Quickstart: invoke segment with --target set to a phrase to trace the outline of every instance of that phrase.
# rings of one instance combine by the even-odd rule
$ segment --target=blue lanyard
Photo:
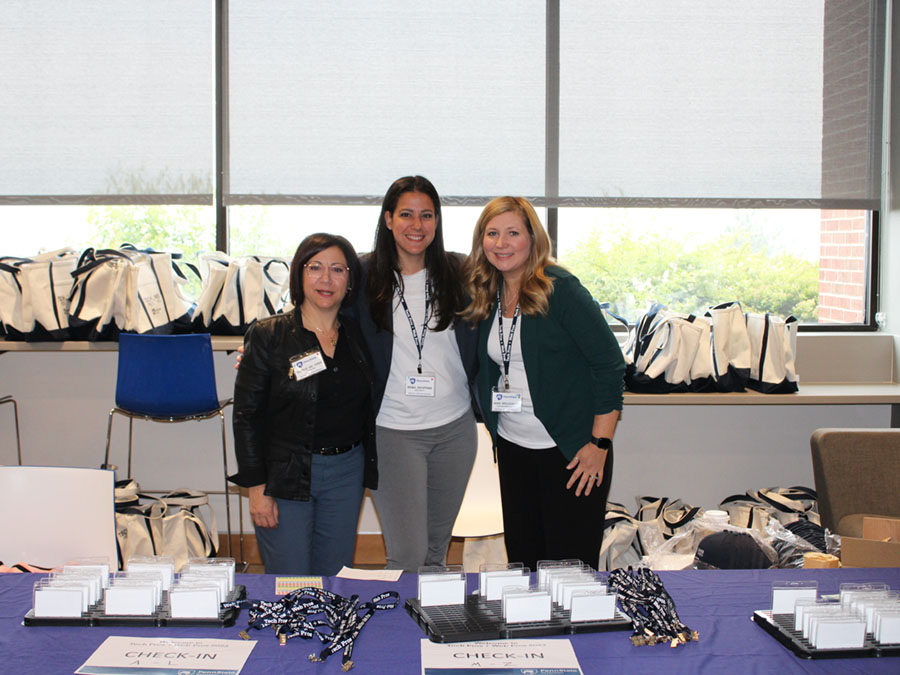
[[[397,290],[400,301],[408,319],[414,341],[418,354],[418,374],[422,374],[422,354],[428,326],[430,295],[430,286],[426,275],[425,288],[425,319],[423,323],[422,333],[420,341],[418,334],[413,318],[404,297],[401,285],[398,285]]]
[[[509,391],[509,370],[513,340],[520,308],[518,301],[514,311],[508,341],[504,344],[503,329],[503,314],[501,302],[501,288],[498,287],[497,294],[497,304],[498,322],[499,342],[504,372],[504,388]]]

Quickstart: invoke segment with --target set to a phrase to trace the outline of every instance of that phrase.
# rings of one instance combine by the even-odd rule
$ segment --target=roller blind
[[[229,203],[374,202],[393,178],[408,172],[429,175],[450,203],[475,202],[500,193],[526,194],[548,205],[691,205],[877,208],[879,196],[884,2],[859,0],[745,0],[725,3],[720,0],[566,0],[562,2],[373,3],[348,0],[326,4],[229,1],[230,114]]]
[[[448,200],[508,193],[543,194],[544,186],[545,1],[515,0],[436,2],[342,0],[326,3],[279,1],[229,0],[229,186],[225,201],[231,204],[262,202],[378,202],[393,179],[410,173],[428,176]]]
[[[561,4],[560,54],[560,194],[569,201],[599,204],[792,206],[878,208],[880,193],[880,150],[883,62],[883,3],[854,0],[743,0],[739,3],[710,0],[603,1],[567,0]]]
[[[44,0],[4,0],[0,5],[0,203],[212,203],[214,82],[213,65],[213,5],[212,1],[150,0]]]

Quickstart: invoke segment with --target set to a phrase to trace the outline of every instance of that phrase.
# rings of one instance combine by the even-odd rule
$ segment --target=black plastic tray
[[[103,610],[103,599],[79,617],[35,617],[32,608],[25,616],[23,622],[25,626],[140,626],[163,627],[231,627],[240,613],[240,608],[231,608],[220,611],[219,617],[214,619],[194,618],[171,618],[168,600],[168,594],[164,592],[163,602],[155,614],[138,616],[124,615],[106,615]],[[238,601],[246,598],[246,588],[242,585],[236,585],[227,601]]]
[[[531,622],[508,624],[502,619],[502,601],[485,601],[475,594],[466,597],[464,604],[442,605],[422,607],[416,598],[407,599],[404,606],[409,615],[414,619],[432,642],[445,643],[488,640],[523,638],[621,630],[630,630],[632,625],[629,619],[616,610],[616,618],[612,620],[574,623],[569,620],[569,612],[554,606],[551,612],[551,620],[544,622]]]
[[[808,640],[802,638],[802,632],[794,630],[794,614],[773,614],[768,610],[756,610],[752,618],[755,623],[789,649],[798,657],[809,659],[828,659],[900,656],[900,645],[884,645],[874,640],[871,634],[867,634],[865,646],[861,648],[835,649],[819,649],[812,647]]]

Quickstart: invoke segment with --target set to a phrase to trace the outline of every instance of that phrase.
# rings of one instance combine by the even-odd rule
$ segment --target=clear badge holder
[[[840,584],[840,602],[842,606],[851,607],[853,603],[857,598],[858,594],[865,594],[873,592],[881,592],[889,590],[888,584],[881,582],[870,582],[868,583],[844,583]]]
[[[88,607],[88,588],[86,583],[72,583],[60,582],[52,578],[44,578],[34,583],[32,610],[33,616],[43,618],[80,618]]]
[[[777,582],[772,584],[772,596],[771,610],[772,614],[794,614],[794,606],[797,600],[804,598],[808,598],[816,599],[818,592],[818,584],[814,581],[797,581],[795,582]]]
[[[865,645],[866,635],[865,620],[854,613],[841,611],[837,616],[813,616],[811,620],[810,642],[814,648],[823,650],[838,649],[862,649]]]
[[[478,578],[478,594],[483,597],[485,593],[486,578],[493,576],[515,576],[520,575],[524,567],[522,563],[484,563],[479,567]]]
[[[101,584],[104,589],[109,586],[110,566],[109,560],[105,557],[100,556],[96,557],[89,557],[79,558],[63,566],[63,571],[74,570],[85,573],[91,572],[97,574],[101,580]]]
[[[514,588],[505,588],[502,594],[502,616],[506,624],[545,622],[550,621],[551,616],[552,604],[549,591],[537,588],[522,589]]]
[[[887,645],[896,645],[900,648],[900,607],[886,607],[876,609],[874,613],[874,629],[873,634],[875,638],[880,644]]]
[[[598,584],[596,588],[581,588],[572,593],[569,606],[570,616],[570,621],[574,623],[598,621],[609,621],[615,619],[616,613],[616,594],[609,591],[605,585]]]
[[[216,581],[202,576],[193,578],[179,578],[172,587],[169,593],[169,606],[170,616],[177,619],[196,618],[216,619],[219,615],[221,602],[225,599],[222,596],[222,585]]]
[[[56,579],[59,583],[71,583],[84,584],[87,589],[87,603],[89,607],[98,603],[104,594],[103,580],[99,571],[92,568],[82,568],[75,566],[65,566],[52,574],[52,578]]]
[[[580,592],[598,592],[607,593],[607,588],[604,579],[600,573],[593,571],[585,571],[578,575],[570,578],[563,578],[560,584],[560,589],[559,598],[556,603],[564,609],[571,611],[573,595]]]
[[[168,591],[171,587],[174,580],[175,572],[175,563],[173,558],[168,556],[142,556],[129,558],[126,562],[125,568],[128,572],[135,573],[143,573],[145,572],[157,574],[161,576],[164,591]]]
[[[584,563],[579,560],[569,559],[571,560],[543,560],[537,562],[537,587],[541,589],[546,588],[550,578],[554,573],[562,571],[564,567],[570,569],[567,571],[576,571],[584,568]]]
[[[461,605],[465,603],[466,587],[466,577],[461,565],[452,565],[441,567],[421,567],[418,572],[418,596],[419,604],[423,607],[441,605]]]
[[[227,580],[227,593],[230,594],[235,590],[235,559],[223,557],[221,558],[191,558],[188,562],[184,571],[202,571],[208,568],[222,570],[225,572]]]
[[[507,564],[495,563],[482,564],[479,573],[479,596],[486,601],[496,601],[502,599],[502,590],[507,587],[528,588],[531,582],[529,569],[524,567],[522,563],[511,563]]]
[[[875,591],[865,595],[858,599],[858,602],[853,603],[851,609],[865,619],[868,633],[874,633],[874,616],[875,610],[879,608],[892,606],[900,608],[898,601],[900,594],[896,591]]]
[[[162,579],[159,573],[139,573],[122,572],[111,575],[110,585],[105,594],[104,613],[111,616],[149,616],[154,614],[162,601]]]

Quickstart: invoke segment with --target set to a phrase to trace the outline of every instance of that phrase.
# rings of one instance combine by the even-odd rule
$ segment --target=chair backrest
[[[114,570],[117,564],[116,533],[114,507],[114,473],[106,470],[64,467],[30,466],[0,466],[0,511],[3,515],[0,531],[0,559],[9,566],[21,562],[44,567],[54,567],[84,557],[105,557]]]
[[[815,431],[810,438],[815,485],[822,526],[840,534],[854,534],[839,529],[842,517],[860,514],[875,514],[900,518],[900,429],[859,429],[823,428]]]
[[[210,334],[160,335],[122,333],[119,337],[118,368],[116,394],[116,406],[128,411],[157,417],[186,416],[214,410],[219,406],[217,394]]]

